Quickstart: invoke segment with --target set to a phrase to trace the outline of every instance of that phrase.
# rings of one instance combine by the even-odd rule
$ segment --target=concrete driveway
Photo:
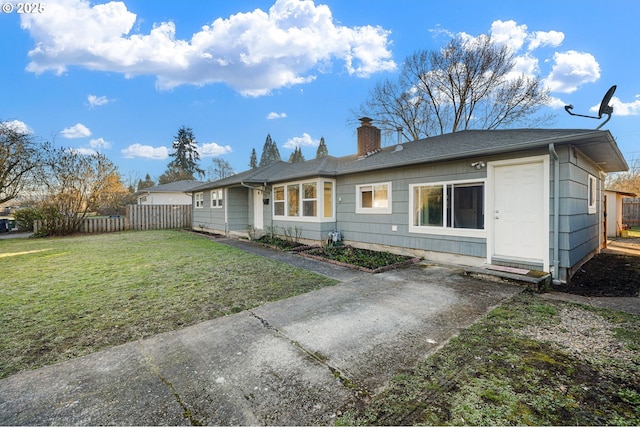
[[[262,306],[255,309],[105,350],[88,356],[0,380],[0,424],[131,425],[190,424],[247,425],[293,425],[330,424],[343,406],[355,404],[382,389],[392,376],[433,352],[461,329],[473,323],[495,306],[524,289],[520,286],[482,281],[462,275],[462,269],[437,265],[417,265],[412,267],[375,275],[334,270],[344,281],[338,285]]]

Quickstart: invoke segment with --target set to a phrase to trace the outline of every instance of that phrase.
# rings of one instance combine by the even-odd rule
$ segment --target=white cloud
[[[91,139],[89,142],[90,147],[91,147],[95,149],[110,149],[112,145],[110,142],[106,141],[101,137],[96,139]]]
[[[545,81],[546,86],[553,92],[571,93],[577,90],[583,84],[596,82],[600,77],[600,66],[592,54],[585,52],[579,52],[572,50],[562,53],[555,53],[553,58],[554,62],[552,69]]]
[[[216,19],[195,32],[190,40],[177,39],[174,22],[157,22],[148,34],[138,34],[134,28],[137,17],[121,2],[111,2],[92,6],[88,0],[60,0],[47,5],[47,14],[21,14],[22,29],[28,30],[36,45],[29,53],[30,61],[26,69],[36,73],[52,70],[58,74],[65,72],[69,66],[79,66],[87,69],[122,73],[129,78],[138,75],[156,75],[158,88],[168,89],[185,84],[201,85],[224,82],[246,96],[264,95],[275,89],[314,81],[316,72],[329,72],[333,61],[341,61],[348,73],[360,77],[367,77],[376,72],[396,69],[390,49],[389,31],[377,26],[345,27],[335,21],[328,6],[315,4],[310,0],[277,0],[267,12],[260,9]]]
[[[283,148],[290,149],[294,150],[297,146],[301,148],[307,146],[312,147],[316,147],[320,144],[320,140],[314,140],[308,133],[303,133],[303,136],[293,137],[283,144]]]
[[[87,155],[89,156],[97,154],[97,151],[91,148],[83,147],[79,147],[81,148],[71,148],[71,150],[76,152],[82,155]]]
[[[283,112],[283,113],[270,112],[267,116],[266,118],[270,120],[275,119],[282,118],[286,118],[287,116],[287,114]]]
[[[507,76],[508,80],[524,74],[527,77],[538,78],[542,73],[540,63],[539,54],[535,51],[544,47],[556,48],[564,42],[565,37],[564,33],[555,30],[545,31],[529,31],[527,25],[517,23],[513,20],[505,21],[497,20],[492,23],[489,33],[493,41],[508,46],[514,55],[515,66]],[[593,54],[572,50],[564,52],[555,52],[551,60],[545,59],[544,63],[548,63],[545,71],[549,70],[547,76],[541,80],[546,88],[555,93],[571,93],[577,90],[582,85],[598,81],[600,77],[600,66]],[[475,37],[465,33],[458,33],[460,37],[468,43],[475,43],[481,36]],[[549,105],[557,109],[562,101],[554,97]]]
[[[108,104],[111,101],[105,96],[98,96],[91,94],[89,94],[87,98],[88,103],[91,108]]]
[[[0,126],[5,128],[10,129],[21,134],[28,135],[33,134],[33,130],[27,125],[24,122],[17,120],[8,121],[0,122]]]
[[[528,48],[529,52],[538,48],[547,46],[556,47],[560,46],[564,40],[564,33],[552,30],[547,32],[539,31],[535,31],[531,33],[528,37],[529,44]]]
[[[197,150],[201,157],[216,157],[222,155],[227,154],[232,152],[232,148],[228,145],[224,146],[221,146],[216,143],[205,143],[198,146]]]
[[[153,147],[148,145],[144,145],[136,143],[129,146],[121,151],[125,158],[144,158],[156,160],[163,160],[169,157],[169,152],[168,148],[163,146],[159,147]]]
[[[66,128],[61,131],[62,137],[70,139],[87,137],[92,134],[90,130],[87,127],[80,123],[78,123],[71,127]]]

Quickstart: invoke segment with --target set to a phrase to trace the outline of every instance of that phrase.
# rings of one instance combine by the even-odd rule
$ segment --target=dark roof
[[[609,131],[577,129],[506,129],[504,130],[466,130],[386,147],[375,153],[367,156],[352,155],[338,158],[330,156],[298,163],[276,162],[266,166],[247,171],[227,179],[203,184],[197,190],[242,184],[257,185],[321,176],[332,177],[347,174],[455,160],[548,147],[552,142],[556,145],[569,144],[574,145],[595,162],[604,172],[627,171],[628,166]]]
[[[204,183],[203,181],[189,180],[183,180],[146,188],[140,190],[135,194],[152,193],[157,193],[180,192],[189,192],[194,186],[198,186]]]

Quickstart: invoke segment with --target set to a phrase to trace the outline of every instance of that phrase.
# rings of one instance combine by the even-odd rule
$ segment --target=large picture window
[[[425,231],[436,228],[443,229],[461,229],[484,230],[484,182],[479,182],[459,183],[418,184],[410,186],[411,196],[410,231]]]
[[[356,213],[377,213],[388,214],[392,212],[391,189],[391,182],[385,183],[358,185],[356,187],[356,199],[357,197]]]
[[[280,217],[311,221],[323,219],[332,219],[334,214],[334,208],[333,204],[334,196],[334,182],[322,179],[291,183],[281,185],[273,187],[273,214],[275,218]]]

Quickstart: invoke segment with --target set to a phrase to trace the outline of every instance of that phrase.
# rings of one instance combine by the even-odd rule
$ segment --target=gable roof
[[[568,144],[574,145],[595,162],[605,172],[611,172],[628,170],[628,166],[609,131],[577,129],[507,129],[503,130],[467,130],[423,139],[386,147],[371,155],[364,156],[351,155],[337,158],[330,156],[298,163],[289,163],[280,161],[236,175],[227,180],[220,180],[204,184],[197,189],[215,188],[239,184],[261,185],[320,176],[329,177],[362,172],[455,160],[548,147],[552,143],[557,145]]]
[[[182,180],[180,181],[158,185],[151,187],[145,188],[136,192],[135,194],[152,193],[180,193],[189,192],[189,190],[195,186],[198,186],[204,183],[203,181],[187,180]]]

